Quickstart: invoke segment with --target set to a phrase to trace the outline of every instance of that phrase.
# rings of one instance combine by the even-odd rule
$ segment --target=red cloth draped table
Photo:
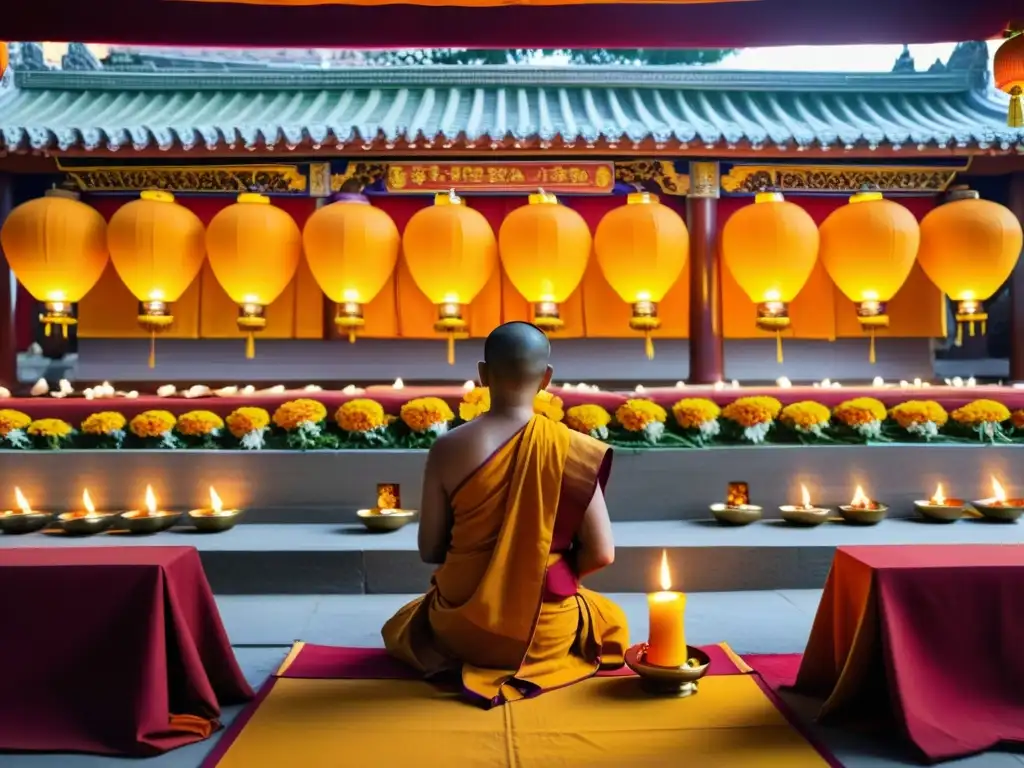
[[[191,547],[60,548],[0,549],[0,658],[4,664],[0,685],[0,750],[67,751],[139,756],[152,755],[206,738],[219,727],[220,706],[243,702],[254,696],[236,661],[195,548]]]
[[[797,691],[826,697],[820,718],[892,713],[903,731],[928,760],[937,761],[968,755],[1006,743],[1024,744],[1024,546],[941,545],[840,547],[836,553],[795,685]]]

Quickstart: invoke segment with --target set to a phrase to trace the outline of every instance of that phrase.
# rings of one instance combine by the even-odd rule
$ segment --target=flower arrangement
[[[953,411],[950,416],[955,423],[962,428],[976,434],[979,440],[993,442],[997,440],[1005,440],[1006,436],[1003,429],[1003,424],[1011,420],[1011,413],[1005,405],[989,399],[980,399],[969,403]]]
[[[247,450],[258,450],[264,448],[266,435],[270,422],[270,415],[265,409],[254,407],[240,407],[227,416],[226,425],[229,432],[238,441],[241,448]]]
[[[54,450],[59,450],[68,444],[74,433],[74,429],[68,422],[54,418],[43,418],[31,422],[27,428],[27,433],[39,447]]]
[[[465,393],[458,407],[459,417],[462,421],[470,421],[482,414],[490,410],[490,396],[488,387],[475,387]]]
[[[1024,431],[1024,409],[1015,410],[1011,415],[1011,422],[1016,431]]]
[[[925,400],[911,400],[894,406],[889,413],[890,417],[900,429],[913,436],[928,441],[938,436],[940,429],[948,422],[948,415],[944,408],[935,401]]]
[[[710,399],[702,398],[685,398],[675,403],[672,407],[672,412],[678,427],[686,433],[693,436],[700,445],[718,436],[721,430],[719,419],[721,412],[719,406]]]
[[[156,444],[157,447],[171,449],[179,447],[179,442],[173,432],[177,422],[176,418],[172,413],[162,410],[151,410],[140,413],[129,422],[129,429],[131,434],[148,445]]]
[[[81,433],[93,447],[102,448],[106,447],[118,449],[122,447],[125,438],[127,421],[121,413],[110,411],[104,411],[91,414],[82,421],[80,428]]]
[[[877,440],[882,438],[883,425],[888,415],[884,404],[875,398],[861,397],[842,402],[833,410],[833,417],[838,424],[850,430],[857,436],[866,440]]]
[[[562,399],[552,394],[545,390],[541,390],[535,397],[533,405],[535,414],[543,416],[557,422],[561,422],[564,418],[563,403]]]
[[[402,424],[409,430],[410,446],[417,447],[430,444],[448,430],[450,422],[454,419],[454,414],[445,401],[436,397],[424,397],[414,399],[404,404],[400,410],[400,417]]]
[[[641,439],[650,444],[657,444],[664,434],[667,414],[664,408],[650,400],[638,399],[630,399],[618,407],[615,413],[615,420],[630,436]]]
[[[0,446],[18,449],[30,448],[31,443],[25,431],[32,421],[28,415],[12,409],[0,409]]]
[[[176,428],[177,435],[187,444],[194,447],[207,448],[217,448],[217,440],[221,435],[224,428],[224,420],[218,415],[208,410],[197,410],[184,413],[178,417]]]
[[[611,416],[606,409],[598,405],[585,405],[572,406],[565,414],[565,423],[571,429],[601,440],[607,440],[609,436],[608,426],[611,421]]]
[[[813,401],[801,401],[784,406],[779,414],[779,421],[802,438],[821,439],[827,437],[827,433],[831,420],[831,413],[828,407]]]
[[[764,442],[782,408],[782,404],[777,399],[767,396],[751,396],[739,398],[726,406],[722,411],[722,416],[740,430],[741,439],[756,444]]]
[[[285,402],[274,411],[273,418],[274,424],[286,433],[286,443],[290,447],[302,450],[307,450],[329,446],[332,441],[324,430],[324,423],[327,417],[327,409],[319,402],[305,397],[291,401]]]
[[[367,445],[385,445],[388,441],[388,431],[389,421],[382,405],[375,400],[363,398],[357,398],[342,404],[335,413],[335,420],[338,426],[347,436],[352,441],[357,443],[361,442]]]

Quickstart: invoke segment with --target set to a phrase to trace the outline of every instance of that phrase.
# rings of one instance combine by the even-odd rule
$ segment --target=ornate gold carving
[[[677,173],[673,162],[661,160],[620,161],[615,163],[615,171],[616,181],[628,184],[639,184],[645,182],[651,182],[657,185],[662,192],[669,195],[686,195],[690,187],[690,179],[688,175]]]
[[[123,192],[150,189],[159,189],[180,193],[239,193],[248,191],[284,195],[301,195],[307,192],[307,178],[296,165],[271,165],[213,166],[198,165],[194,166],[128,166],[62,167],[67,179],[83,192]]]
[[[331,192],[340,192],[344,184],[349,181],[354,181],[363,187],[370,185],[381,179],[387,178],[389,165],[386,163],[350,162],[344,173],[335,174],[331,175]]]
[[[331,192],[331,179],[330,164],[326,162],[314,162],[309,164],[309,192],[310,196],[318,198],[324,198],[330,196]]]
[[[688,196],[699,198],[718,198],[720,193],[719,163],[714,161],[710,162],[699,162],[695,161],[690,163],[690,169],[691,189]]]
[[[936,193],[944,191],[955,178],[957,170],[949,167],[865,166],[837,165],[832,166],[733,166],[721,180],[722,189],[731,193],[754,194],[765,189],[776,189],[783,192],[829,192],[854,193],[866,187],[882,192]]]

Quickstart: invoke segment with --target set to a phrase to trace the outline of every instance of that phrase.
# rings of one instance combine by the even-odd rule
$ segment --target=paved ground
[[[380,646],[379,627],[408,597],[399,595],[364,596],[245,596],[217,598],[224,620],[247,678],[256,687],[279,665],[292,641],[298,639],[316,643],[357,646]],[[784,591],[697,593],[689,597],[687,616],[688,641],[695,645],[726,641],[740,654],[802,652],[821,593],[817,590]],[[824,729],[819,733],[847,768],[882,768],[915,764],[908,752],[863,734]],[[85,756],[55,755],[1,755],[0,764],[4,768],[107,768],[126,765],[122,760]],[[212,746],[212,741],[181,749],[160,757],[134,762],[147,768],[196,768]],[[1024,754],[992,753],[945,764],[957,768],[1024,768]],[[645,637],[647,629],[645,596],[635,594],[614,596],[629,614],[633,638]],[[793,698],[790,702],[809,719],[813,716],[815,702]],[[269,766],[265,768],[305,768],[301,766]],[[227,713],[229,719],[237,714],[237,708]]]

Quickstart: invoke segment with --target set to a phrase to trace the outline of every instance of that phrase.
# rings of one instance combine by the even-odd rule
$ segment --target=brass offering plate
[[[1008,499],[1002,503],[996,503],[995,498],[972,502],[972,506],[986,519],[1001,522],[1016,522],[1024,513],[1024,499]]]
[[[809,508],[801,506],[788,505],[780,506],[780,512],[784,521],[791,525],[799,527],[814,527],[822,524],[828,521],[830,514],[830,510],[821,508]]]
[[[196,509],[188,512],[188,518],[197,531],[206,532],[221,532],[229,530],[239,523],[244,516],[244,510],[224,510],[217,512],[211,509]]]
[[[59,515],[57,519],[65,533],[79,536],[90,535],[106,531],[117,521],[117,515],[112,513],[98,513],[92,516],[73,512]]]
[[[20,534],[38,531],[45,527],[53,519],[53,514],[49,512],[33,511],[28,513],[14,512],[8,514],[0,511],[0,530],[7,534]]]
[[[393,532],[403,527],[415,518],[417,513],[415,510],[374,508],[358,510],[357,515],[366,529],[372,532]]]
[[[704,652],[693,646],[687,647],[689,659],[696,662],[696,666],[665,667],[647,664],[645,660],[647,648],[646,642],[631,646],[625,653],[625,664],[638,675],[643,689],[654,695],[662,696],[685,697],[698,693],[698,681],[706,675],[711,663],[710,657]]]
[[[748,504],[730,506],[724,503],[711,504],[710,509],[716,520],[723,525],[736,526],[743,526],[762,519],[762,507]]]
[[[961,519],[965,516],[966,501],[958,499],[946,499],[944,504],[938,505],[929,500],[918,500],[914,502],[915,508],[922,517],[932,522],[951,523]]]
[[[877,504],[872,508],[867,508],[853,507],[849,505],[844,505],[839,507],[840,515],[847,524],[864,526],[875,525],[879,523],[887,517],[888,508],[885,504]]]
[[[162,532],[172,527],[182,516],[180,512],[158,511],[152,514],[142,511],[134,510],[120,514],[119,527],[127,530],[132,533],[145,534]]]

